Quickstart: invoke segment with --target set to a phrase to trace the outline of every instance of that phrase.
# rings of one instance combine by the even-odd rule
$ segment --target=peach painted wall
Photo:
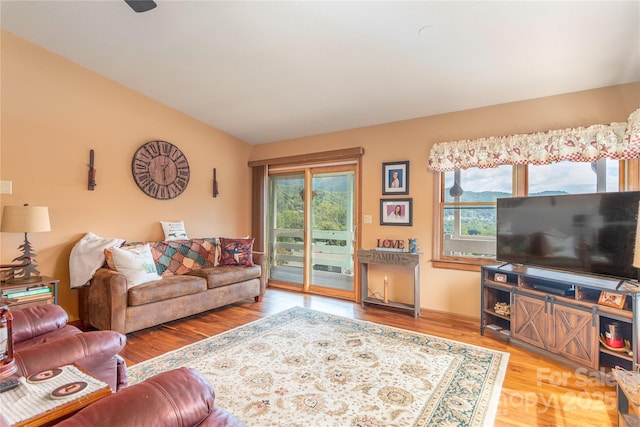
[[[622,121],[626,121],[630,113],[640,106],[640,82],[612,87],[427,117],[346,131],[255,146],[252,155],[252,160],[256,160],[359,146],[364,147],[363,168],[362,214],[373,216],[373,224],[362,224],[362,248],[373,248],[377,238],[405,239],[415,236],[426,260],[421,266],[421,307],[475,317],[479,317],[480,295],[480,273],[433,268],[430,262],[432,258],[433,223],[433,173],[427,171],[427,162],[430,149],[434,143],[464,139],[525,133]],[[400,197],[413,197],[413,227],[379,226],[379,199],[384,198],[381,193],[381,164],[385,162],[410,160],[410,195]],[[388,270],[390,281],[390,297],[395,300],[412,302],[412,293],[407,292],[411,278],[399,271]],[[383,280],[381,271],[370,273],[370,286],[381,293]]]
[[[77,317],[77,294],[69,288],[69,254],[74,244],[87,232],[130,240],[162,239],[160,220],[185,220],[188,234],[193,237],[250,234],[250,172],[246,161],[357,146],[364,147],[363,215],[373,215],[373,224],[363,224],[363,247],[373,247],[377,237],[404,239],[415,236],[425,255],[422,271],[420,306],[426,308],[478,317],[479,313],[479,274],[432,268],[429,261],[432,255],[433,175],[425,169],[429,150],[434,142],[530,132],[625,120],[640,104],[640,83],[625,85],[405,121],[252,147],[213,128],[3,31],[1,35],[1,80],[0,179],[13,181],[13,195],[0,195],[0,206],[27,204],[49,206],[53,231],[46,233],[30,234],[30,240],[37,250],[40,273],[61,278],[60,302],[73,318]],[[130,169],[131,156],[140,145],[152,139],[165,139],[181,148],[190,162],[191,179],[186,192],[171,201],[157,201],[143,194],[133,182]],[[414,201],[414,227],[380,227],[378,215],[381,192],[381,162],[411,160],[410,195]],[[9,262],[17,255],[22,236],[3,232],[0,236],[0,262]],[[90,148],[96,150],[97,186],[95,191],[87,191],[87,165]],[[217,167],[222,194],[214,200],[211,195],[212,167]],[[392,284],[406,279],[401,272],[390,273]],[[410,300],[410,296],[397,288],[397,300]]]
[[[69,255],[74,244],[89,230],[101,236],[124,238],[128,240],[159,240],[164,238],[159,220],[184,220],[190,237],[250,235],[250,169],[247,165],[251,151],[251,146],[220,131],[10,34],[3,31],[1,35],[1,114],[0,179],[12,181],[13,195],[0,195],[0,205],[21,205],[25,203],[49,207],[52,232],[30,234],[29,239],[35,248],[40,273],[60,279],[59,303],[69,311],[71,318],[77,318],[77,292],[69,288]],[[191,177],[186,191],[175,199],[160,201],[147,196],[139,190],[131,176],[131,157],[142,143],[156,139],[172,142],[184,152],[190,164]],[[22,242],[23,234],[1,233],[0,262],[7,263],[19,254],[17,248]],[[94,149],[98,184],[93,192],[87,190],[87,174],[90,149]],[[216,166],[221,195],[212,198],[212,170]]]

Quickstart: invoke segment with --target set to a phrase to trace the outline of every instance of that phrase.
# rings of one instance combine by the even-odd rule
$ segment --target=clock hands
[[[167,183],[166,170],[169,165],[168,161],[167,163],[166,161],[162,166],[163,183]]]

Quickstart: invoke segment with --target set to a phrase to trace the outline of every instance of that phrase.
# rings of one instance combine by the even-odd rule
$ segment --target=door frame
[[[359,271],[356,254],[360,247],[362,226],[361,219],[362,158],[365,150],[361,147],[344,149],[300,155],[261,160],[250,161],[249,165],[252,169],[252,232],[256,239],[255,250],[260,251],[267,251],[267,210],[269,194],[268,183],[269,171],[288,170],[292,172],[296,170],[303,170],[307,167],[329,167],[347,163],[355,165],[354,184],[354,224],[355,228],[354,257],[354,286],[353,295],[346,296],[338,290],[332,290],[328,288],[312,286],[308,289],[308,293],[317,293],[322,290],[321,294],[360,302],[360,286]],[[267,287],[276,287],[300,292],[301,286],[296,286],[289,284],[268,280]],[[305,213],[309,212],[308,208]]]

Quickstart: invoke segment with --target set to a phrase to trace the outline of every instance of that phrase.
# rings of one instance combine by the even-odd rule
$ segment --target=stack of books
[[[47,297],[53,297],[53,289],[48,285],[39,283],[35,285],[25,284],[19,284],[13,285],[4,283],[0,291],[0,297],[18,301],[19,302],[27,301],[33,299]]]

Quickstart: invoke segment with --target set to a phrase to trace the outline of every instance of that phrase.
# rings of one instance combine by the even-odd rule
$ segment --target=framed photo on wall
[[[391,162],[382,164],[382,194],[385,195],[393,194],[400,195],[405,195],[409,194],[409,161],[404,161],[400,162]]]
[[[412,226],[412,198],[406,198],[404,199],[380,199],[380,225],[407,226]]]

